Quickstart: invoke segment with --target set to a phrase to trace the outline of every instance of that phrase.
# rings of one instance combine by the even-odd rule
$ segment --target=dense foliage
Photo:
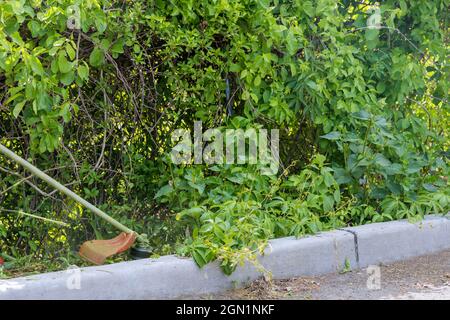
[[[200,266],[219,257],[227,274],[239,263],[263,248],[266,239],[289,235],[302,235],[341,226],[405,218],[414,219],[428,213],[449,211],[450,193],[447,180],[449,107],[448,100],[448,0],[353,1],[247,0],[233,1],[153,0],[138,1],[78,0],[8,0],[0,2],[0,142],[139,232],[147,232],[157,254],[173,252],[192,255]],[[112,236],[116,231],[6,159],[0,156],[0,250],[15,257],[27,255],[44,259],[66,256],[87,238]],[[257,165],[174,165],[167,156],[172,146],[170,135],[176,128],[192,128],[194,120],[203,120],[204,127],[233,128],[280,128],[281,167],[277,176],[262,176]],[[19,211],[69,223],[65,227],[26,216]]]

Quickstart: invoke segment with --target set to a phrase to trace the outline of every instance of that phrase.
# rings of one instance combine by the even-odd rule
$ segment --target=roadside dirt
[[[196,297],[202,299],[307,299],[428,299],[450,299],[450,249],[436,254],[424,256],[392,264],[379,266],[379,282],[373,277],[376,267],[362,269],[339,274],[332,274],[316,277],[305,277],[282,280],[275,280],[268,282],[262,279],[255,281],[245,288],[232,290],[221,294]]]

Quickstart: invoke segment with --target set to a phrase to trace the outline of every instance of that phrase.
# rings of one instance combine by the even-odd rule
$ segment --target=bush
[[[448,50],[446,16],[447,0],[363,1],[286,1],[282,0],[200,1],[14,0],[0,2],[2,25],[0,29],[0,141],[137,231],[149,233],[155,252],[191,254],[199,265],[220,257],[225,271],[231,272],[238,262],[261,249],[266,239],[287,235],[302,235],[345,225],[423,216],[429,212],[447,212],[450,199],[448,184]],[[17,209],[70,223],[71,228],[62,228],[4,211],[0,215],[0,250],[15,255],[31,254],[40,257],[57,257],[91,236],[110,236],[114,231],[70,200],[54,192],[5,158],[1,158],[0,202],[3,209]],[[170,135],[176,128],[192,128],[194,120],[202,120],[205,127],[246,128],[257,125],[268,129],[280,128],[281,169],[277,177],[261,176],[253,165],[173,165],[167,158],[172,146]]]

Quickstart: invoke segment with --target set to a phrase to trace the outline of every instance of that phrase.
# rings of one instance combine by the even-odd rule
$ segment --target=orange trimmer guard
[[[112,239],[106,240],[92,240],[84,242],[80,248],[79,255],[84,259],[94,264],[99,265],[103,264],[106,259],[111,256],[122,252],[127,250],[134,244],[137,235],[134,233],[127,233],[123,232],[116,237]]]

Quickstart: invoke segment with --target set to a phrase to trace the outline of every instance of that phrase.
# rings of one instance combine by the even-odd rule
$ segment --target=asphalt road
[[[436,254],[418,257],[413,259],[387,265],[373,266],[359,270],[351,270],[344,273],[327,275],[316,277],[305,277],[267,282],[262,279],[254,282],[245,288],[233,290],[222,294],[197,297],[203,299],[429,299],[450,300],[450,249]]]

